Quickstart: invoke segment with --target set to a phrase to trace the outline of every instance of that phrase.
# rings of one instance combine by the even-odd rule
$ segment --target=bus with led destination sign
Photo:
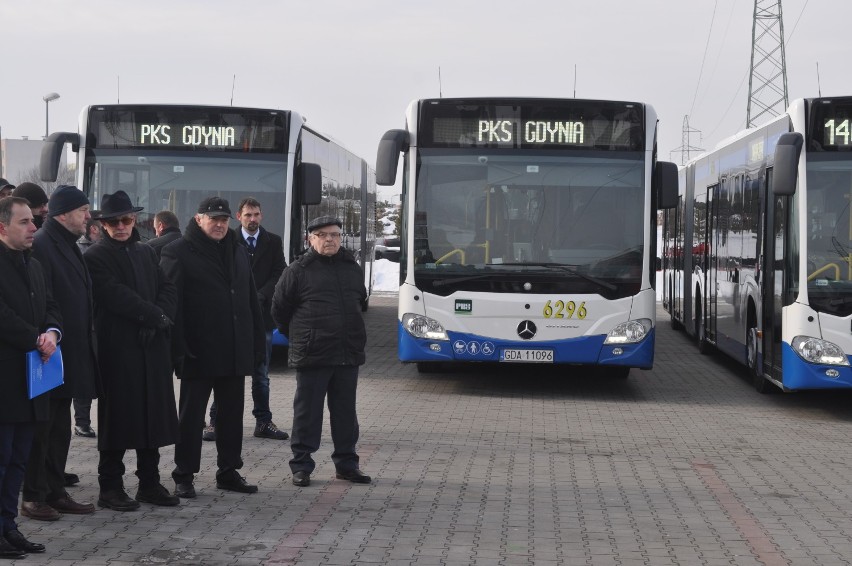
[[[663,303],[674,324],[694,336],[701,351],[719,350],[748,367],[757,391],[852,388],[852,334],[849,327],[852,314],[852,224],[849,217],[852,198],[852,97],[801,99],[793,101],[785,113],[762,126],[739,133],[712,151],[691,161],[680,171],[679,205],[666,214],[664,225]]]
[[[420,371],[432,371],[446,363],[483,362],[539,363],[599,366],[614,376],[627,377],[631,368],[652,368],[654,347],[656,210],[675,205],[677,166],[656,160],[657,117],[651,105],[634,102],[566,99],[505,98],[418,99],[408,106],[405,129],[388,131],[380,141],[377,158],[377,184],[394,185],[402,154],[402,235],[398,321],[399,360],[416,363]]]
[[[368,291],[372,291],[376,192],[375,173],[365,160],[308,126],[304,117],[294,111],[223,106],[116,104],[88,106],[81,111],[78,132],[55,132],[49,136],[43,148],[40,175],[46,182],[57,178],[63,146],[69,142],[76,153],[75,183],[88,197],[94,210],[98,209],[104,194],[124,190],[136,206],[145,208],[137,215],[136,226],[143,241],[153,237],[153,216],[162,209],[174,212],[183,227],[192,220],[200,202],[208,195],[227,199],[235,215],[241,199],[252,196],[262,204],[263,228],[282,236],[285,258],[289,264],[306,246],[306,226],[311,219],[330,214],[343,220],[344,244],[360,258]],[[234,219],[232,227],[240,226]]]

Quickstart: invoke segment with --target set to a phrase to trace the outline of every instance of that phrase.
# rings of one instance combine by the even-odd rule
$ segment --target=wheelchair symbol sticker
[[[481,352],[482,354],[487,356],[491,356],[494,352],[495,348],[493,344],[489,342],[484,342],[482,343]]]

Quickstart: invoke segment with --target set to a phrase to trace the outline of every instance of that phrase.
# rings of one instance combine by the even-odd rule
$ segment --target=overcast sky
[[[703,135],[693,134],[690,145],[708,148],[745,127],[754,3],[750,0],[495,0],[483,1],[317,0],[303,1],[147,0],[135,2],[108,0],[0,0],[3,46],[1,58],[0,123],[3,138],[42,137],[45,129],[45,93],[58,92],[62,98],[50,103],[50,131],[76,131],[78,115],[85,105],[111,103],[165,103],[230,104],[234,74],[233,105],[295,110],[307,117],[310,125],[336,139],[374,165],[378,140],[387,129],[403,127],[405,107],[413,99],[439,96],[439,66],[442,96],[574,96],[576,66],[576,97],[642,101],[654,106],[660,118],[659,157],[678,162],[684,117]],[[850,75],[852,4],[849,0],[787,0],[783,2],[789,98],[818,96],[817,62],[823,96],[852,95]]]

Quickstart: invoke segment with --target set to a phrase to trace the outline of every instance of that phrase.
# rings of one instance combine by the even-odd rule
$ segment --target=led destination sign
[[[810,137],[812,141],[810,145],[810,151],[847,151],[852,150],[852,99],[824,99],[814,100],[810,105],[812,117],[810,124]]]
[[[227,151],[268,153],[273,152],[286,153],[287,127],[286,112],[232,108],[160,106],[109,106],[94,108],[90,112],[88,142],[90,146],[105,149],[153,149],[199,151]]]
[[[425,101],[421,108],[421,122],[418,143],[421,147],[522,148],[640,150],[644,142],[643,109],[641,104],[598,101],[533,99],[468,101],[441,99]]]

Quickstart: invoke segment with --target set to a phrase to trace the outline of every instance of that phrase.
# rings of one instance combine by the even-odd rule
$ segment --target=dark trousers
[[[298,368],[296,373],[297,385],[294,400],[294,413],[291,438],[291,446],[293,457],[289,463],[292,472],[303,471],[310,473],[315,469],[315,463],[311,455],[319,449],[322,429],[324,407],[326,396],[329,410],[331,434],[334,447],[332,457],[336,470],[342,472],[358,469],[359,458],[355,450],[359,435],[359,428],[356,411],[356,401],[358,366],[323,366],[319,367]]]
[[[194,474],[200,470],[202,439],[201,433],[208,401],[212,390],[218,409],[216,432],[217,463],[218,467],[217,478],[224,477],[241,468],[243,464],[241,456],[243,429],[243,414],[245,379],[242,375],[204,379],[181,379],[179,407],[179,439],[175,449],[175,468],[172,475],[176,482],[192,482]]]
[[[67,496],[64,475],[71,439],[71,399],[51,397],[49,416],[47,421],[37,423],[24,480],[23,493],[23,501],[40,502],[51,501]]]
[[[265,361],[258,365],[252,375],[252,386],[251,390],[253,402],[253,409],[252,413],[258,423],[268,423],[272,421],[272,414],[270,408],[270,384],[268,371],[271,358],[272,348],[273,333],[271,330],[266,332],[266,357]],[[210,425],[215,427],[216,422],[217,410],[215,399],[210,407],[209,416]]]
[[[75,399],[73,401],[75,425],[80,427],[91,426],[91,411],[92,399]]]
[[[17,514],[19,493],[24,479],[26,466],[36,428],[35,423],[2,423],[0,427],[0,535],[17,528],[15,520]]]
[[[98,468],[100,488],[102,492],[114,490],[124,489],[123,478],[125,467],[123,460],[126,450],[121,449],[101,450]],[[139,490],[156,487],[160,484],[159,465],[160,456],[158,448],[136,449],[137,461],[137,469],[135,473],[139,480]]]

